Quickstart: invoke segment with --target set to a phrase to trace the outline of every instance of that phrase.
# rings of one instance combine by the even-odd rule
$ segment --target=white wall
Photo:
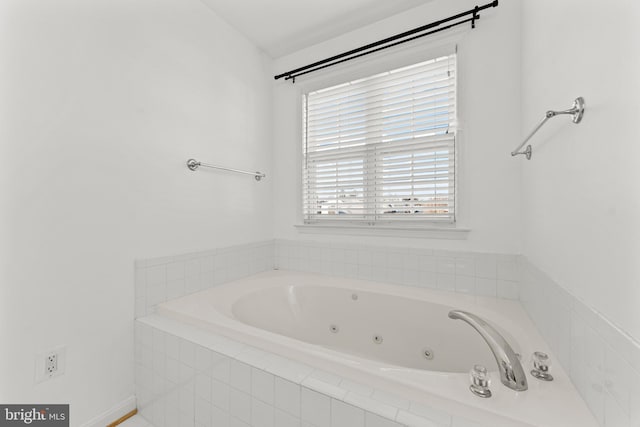
[[[279,80],[274,93],[274,131],[275,233],[278,238],[350,241],[446,249],[512,253],[519,253],[520,195],[520,166],[509,155],[520,134],[520,28],[520,1],[506,0],[497,8],[484,11],[475,31],[466,30],[458,44],[459,108],[462,125],[460,142],[459,207],[459,224],[472,230],[467,240],[433,240],[425,238],[365,237],[299,234],[294,225],[301,223],[299,186],[301,141],[300,120],[300,88],[308,78],[301,77],[295,85]],[[414,9],[274,61],[274,74],[282,72],[436,20],[474,7],[478,2],[468,0],[452,2],[436,0]],[[435,37],[427,37],[415,45],[422,49],[429,49]]]
[[[640,58],[637,54],[640,38],[634,28],[640,17],[640,3],[628,0],[602,2],[527,0],[523,6],[522,89],[522,135],[529,131],[548,109],[567,109],[575,97],[582,96],[586,99],[586,111],[582,124],[574,125],[568,117],[554,118],[533,140],[533,156],[531,161],[521,160],[523,171],[523,251],[530,261],[578,298],[636,339],[640,341],[640,286],[640,197],[640,171],[638,167],[640,132],[637,123],[640,110]]]
[[[71,403],[72,426],[77,426],[133,394],[133,259],[187,252],[272,238],[271,181],[255,182],[251,177],[207,171],[189,172],[184,163],[190,157],[224,165],[271,173],[270,60],[197,0],[3,0],[0,5],[0,224],[2,271],[0,291],[0,401],[4,403]],[[34,386],[34,355],[59,344],[67,345],[66,375]]]

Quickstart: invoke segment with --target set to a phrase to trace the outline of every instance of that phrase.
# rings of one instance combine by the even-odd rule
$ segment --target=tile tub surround
[[[544,338],[557,356],[579,392],[601,426],[608,427],[640,427],[640,345],[598,313],[590,308],[566,291],[524,257],[522,257],[522,275],[521,302]]]
[[[519,299],[520,276],[519,255],[452,251],[389,246],[362,245],[306,241],[283,240],[276,239],[274,245],[274,267],[289,270],[316,273],[340,277],[379,281],[409,286],[423,287],[474,295],[494,297],[515,300]]]
[[[526,427],[518,423],[484,425],[468,419],[404,399],[396,396],[281,357],[270,354],[198,328],[153,314],[136,321],[136,390],[140,414],[155,427],[397,427],[405,426],[432,427]]]
[[[220,248],[200,252],[181,255],[139,260],[135,261],[135,319],[154,312],[157,304],[227,282],[272,269],[282,269],[308,272],[340,277],[380,281],[409,286],[423,287],[466,294],[518,300],[520,291],[519,255],[419,249],[395,246],[352,245],[310,241],[268,240],[244,245]]]
[[[142,260],[136,260],[135,265],[135,318],[141,317],[154,312],[157,304],[202,290],[223,283],[273,269],[274,261],[273,257],[274,249],[273,239],[244,245],[220,248],[202,252]]]

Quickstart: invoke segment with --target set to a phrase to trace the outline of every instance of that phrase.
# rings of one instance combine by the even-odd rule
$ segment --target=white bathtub
[[[550,352],[517,302],[453,294],[416,288],[287,271],[270,271],[161,304],[158,308],[158,314],[199,326],[241,342],[398,395],[415,402],[425,403],[452,413],[462,412],[480,421],[495,421],[495,416],[513,420],[515,425],[562,427],[597,425],[559,365],[553,365],[554,382],[545,383],[528,375],[529,390],[518,393],[501,384],[495,360],[484,340],[466,323],[449,319],[447,315],[452,308],[469,311],[487,320],[507,339],[516,352],[521,354],[525,371],[530,372],[530,355],[537,350]],[[491,372],[493,398],[479,399],[468,390],[470,368],[475,364],[484,364]]]

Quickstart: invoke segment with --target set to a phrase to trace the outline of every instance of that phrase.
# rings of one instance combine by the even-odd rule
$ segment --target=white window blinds
[[[456,57],[452,54],[410,66],[305,94],[303,101],[304,134],[303,163],[303,211],[305,222],[347,221],[371,224],[401,221],[455,221],[455,183]]]

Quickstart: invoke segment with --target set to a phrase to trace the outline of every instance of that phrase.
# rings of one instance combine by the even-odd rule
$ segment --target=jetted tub
[[[521,426],[584,427],[597,425],[565,374],[557,363],[552,366],[553,382],[542,382],[529,375],[531,354],[535,351],[549,351],[518,302],[454,294],[426,289],[287,271],[269,271],[158,305],[158,314],[199,326],[241,342],[398,395],[410,400],[428,404],[446,411],[472,417],[479,421],[496,422],[496,416]],[[468,311],[484,319],[504,336],[516,353],[521,354],[530,390],[517,393],[501,384],[496,361],[482,337],[467,323],[447,318],[449,311],[456,309]],[[493,397],[484,400],[469,392],[469,370],[476,364],[483,364],[490,372]]]

